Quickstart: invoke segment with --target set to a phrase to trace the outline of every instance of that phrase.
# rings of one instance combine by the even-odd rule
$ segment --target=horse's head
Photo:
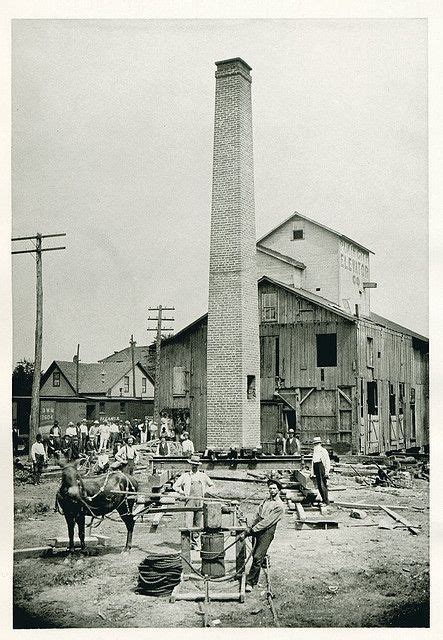
[[[67,464],[62,470],[62,487],[66,492],[68,496],[74,500],[80,500],[83,496],[83,485],[82,480],[78,471],[75,464]]]

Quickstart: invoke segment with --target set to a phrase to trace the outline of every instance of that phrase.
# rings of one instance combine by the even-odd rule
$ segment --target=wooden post
[[[160,429],[160,400],[159,396],[160,378],[160,368],[161,346],[161,335],[162,313],[162,307],[163,306],[159,305],[158,310],[157,326],[156,341],[156,350],[155,373],[154,396],[154,404],[153,408],[154,418],[154,422],[156,419]]]
[[[134,348],[136,343],[133,338],[133,335],[131,334],[130,344],[131,350],[132,369],[133,387],[133,397],[136,398],[136,390],[135,371],[135,352]]]
[[[31,447],[39,430],[40,424],[40,384],[42,356],[42,325],[43,303],[42,266],[42,258],[41,254],[42,244],[42,235],[37,233],[36,240],[36,314],[35,339],[34,372],[32,387],[31,410],[31,415],[29,439],[29,459],[31,459]]]
[[[173,321],[175,318],[164,318],[161,312],[166,310],[171,311],[176,309],[173,307],[164,307],[161,305],[155,308],[149,308],[150,311],[154,310],[158,312],[157,318],[148,317],[148,320],[157,320],[157,325],[156,329],[146,329],[149,331],[156,331],[156,357],[155,370],[154,393],[154,405],[153,409],[154,417],[154,421],[158,420],[156,424],[160,425],[160,365],[161,347],[162,329],[165,331],[172,331],[172,328],[162,327],[162,321]]]
[[[76,360],[76,394],[78,397],[79,393],[79,349],[80,345],[78,343],[77,347]]]
[[[35,344],[34,369],[31,400],[31,409],[29,439],[29,458],[31,458],[30,452],[31,446],[40,428],[40,393],[42,350],[43,303],[42,264],[42,251],[64,250],[67,247],[58,247],[42,248],[42,238],[48,238],[61,237],[66,235],[65,233],[57,234],[49,234],[43,235],[39,233],[34,236],[16,237],[11,239],[13,242],[30,240],[34,242],[36,248],[28,250],[18,250],[10,252],[13,254],[20,254],[35,253],[36,257],[36,311]]]

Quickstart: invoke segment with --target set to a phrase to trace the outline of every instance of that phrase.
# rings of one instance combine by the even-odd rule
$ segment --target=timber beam
[[[210,471],[219,469],[234,470],[254,470],[258,469],[269,470],[299,470],[302,466],[302,455],[294,455],[292,456],[262,456],[255,458],[221,458],[211,459],[203,457],[200,458],[202,464],[201,469]],[[162,470],[168,469],[185,470],[189,469],[189,464],[186,457],[178,456],[169,456],[167,457],[154,457],[152,461],[154,468]],[[304,462],[310,462],[311,456],[303,456]]]

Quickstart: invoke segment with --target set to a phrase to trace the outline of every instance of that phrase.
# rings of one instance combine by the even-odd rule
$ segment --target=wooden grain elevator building
[[[340,449],[365,454],[401,450],[427,450],[429,444],[428,411],[428,339],[372,312],[370,308],[370,250],[343,235],[296,212],[257,242],[258,311],[260,340],[260,444],[270,452],[276,432],[292,426],[299,430],[302,442],[308,444],[316,434],[333,444],[340,442]],[[206,362],[207,318],[206,314],[164,342],[161,361],[160,404],[174,412],[190,410],[191,434],[198,451],[206,448]]]

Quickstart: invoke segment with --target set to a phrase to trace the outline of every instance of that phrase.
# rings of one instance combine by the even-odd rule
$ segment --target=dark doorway
[[[87,404],[86,407],[86,419],[89,420],[94,420],[95,418],[96,409],[96,405],[94,404]]]

